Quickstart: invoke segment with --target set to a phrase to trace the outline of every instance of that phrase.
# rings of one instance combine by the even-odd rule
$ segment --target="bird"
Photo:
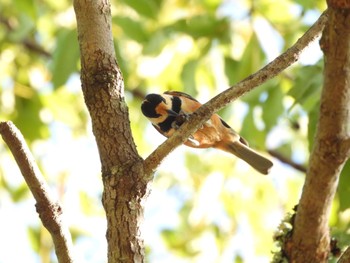
[[[210,119],[206,122],[193,134],[183,144],[195,148],[216,148],[232,154],[241,159],[247,163],[256,170],[264,175],[268,174],[273,164],[270,160],[261,155],[251,148],[249,146],[248,142],[235,131],[217,114],[213,114]],[[194,112],[203,105],[191,96],[183,92],[175,91],[167,91],[162,94],[158,94],[152,93],[147,95],[144,99],[141,105],[141,110],[144,116],[150,121],[157,131],[166,137],[170,137],[189,117]]]

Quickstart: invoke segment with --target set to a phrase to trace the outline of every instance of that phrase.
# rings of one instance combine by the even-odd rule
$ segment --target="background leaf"
[[[69,77],[73,72],[77,70],[78,63],[79,59],[79,48],[77,40],[77,35],[76,30],[70,30],[64,29],[59,32],[57,38],[57,47],[53,55],[52,67],[52,76],[53,74],[52,82],[55,88],[61,87],[62,85],[66,83]]]

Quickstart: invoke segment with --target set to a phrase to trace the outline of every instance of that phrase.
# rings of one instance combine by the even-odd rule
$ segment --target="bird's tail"
[[[269,173],[270,169],[273,165],[271,161],[264,157],[259,154],[250,148],[239,141],[235,141],[228,145],[226,149],[225,150],[235,155],[246,162],[255,169],[261,173],[265,175]]]

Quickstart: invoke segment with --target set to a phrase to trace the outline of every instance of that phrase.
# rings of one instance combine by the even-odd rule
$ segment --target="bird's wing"
[[[189,95],[183,92],[175,91],[168,91],[164,92],[164,94],[173,95],[171,96],[185,97],[191,100],[198,102],[196,99]]]

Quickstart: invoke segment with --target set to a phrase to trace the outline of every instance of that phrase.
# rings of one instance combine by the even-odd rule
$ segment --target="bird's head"
[[[177,116],[178,114],[172,110],[172,103],[171,96],[167,95],[152,94],[148,94],[142,103],[141,108],[143,114],[148,118],[158,118],[164,116]]]

